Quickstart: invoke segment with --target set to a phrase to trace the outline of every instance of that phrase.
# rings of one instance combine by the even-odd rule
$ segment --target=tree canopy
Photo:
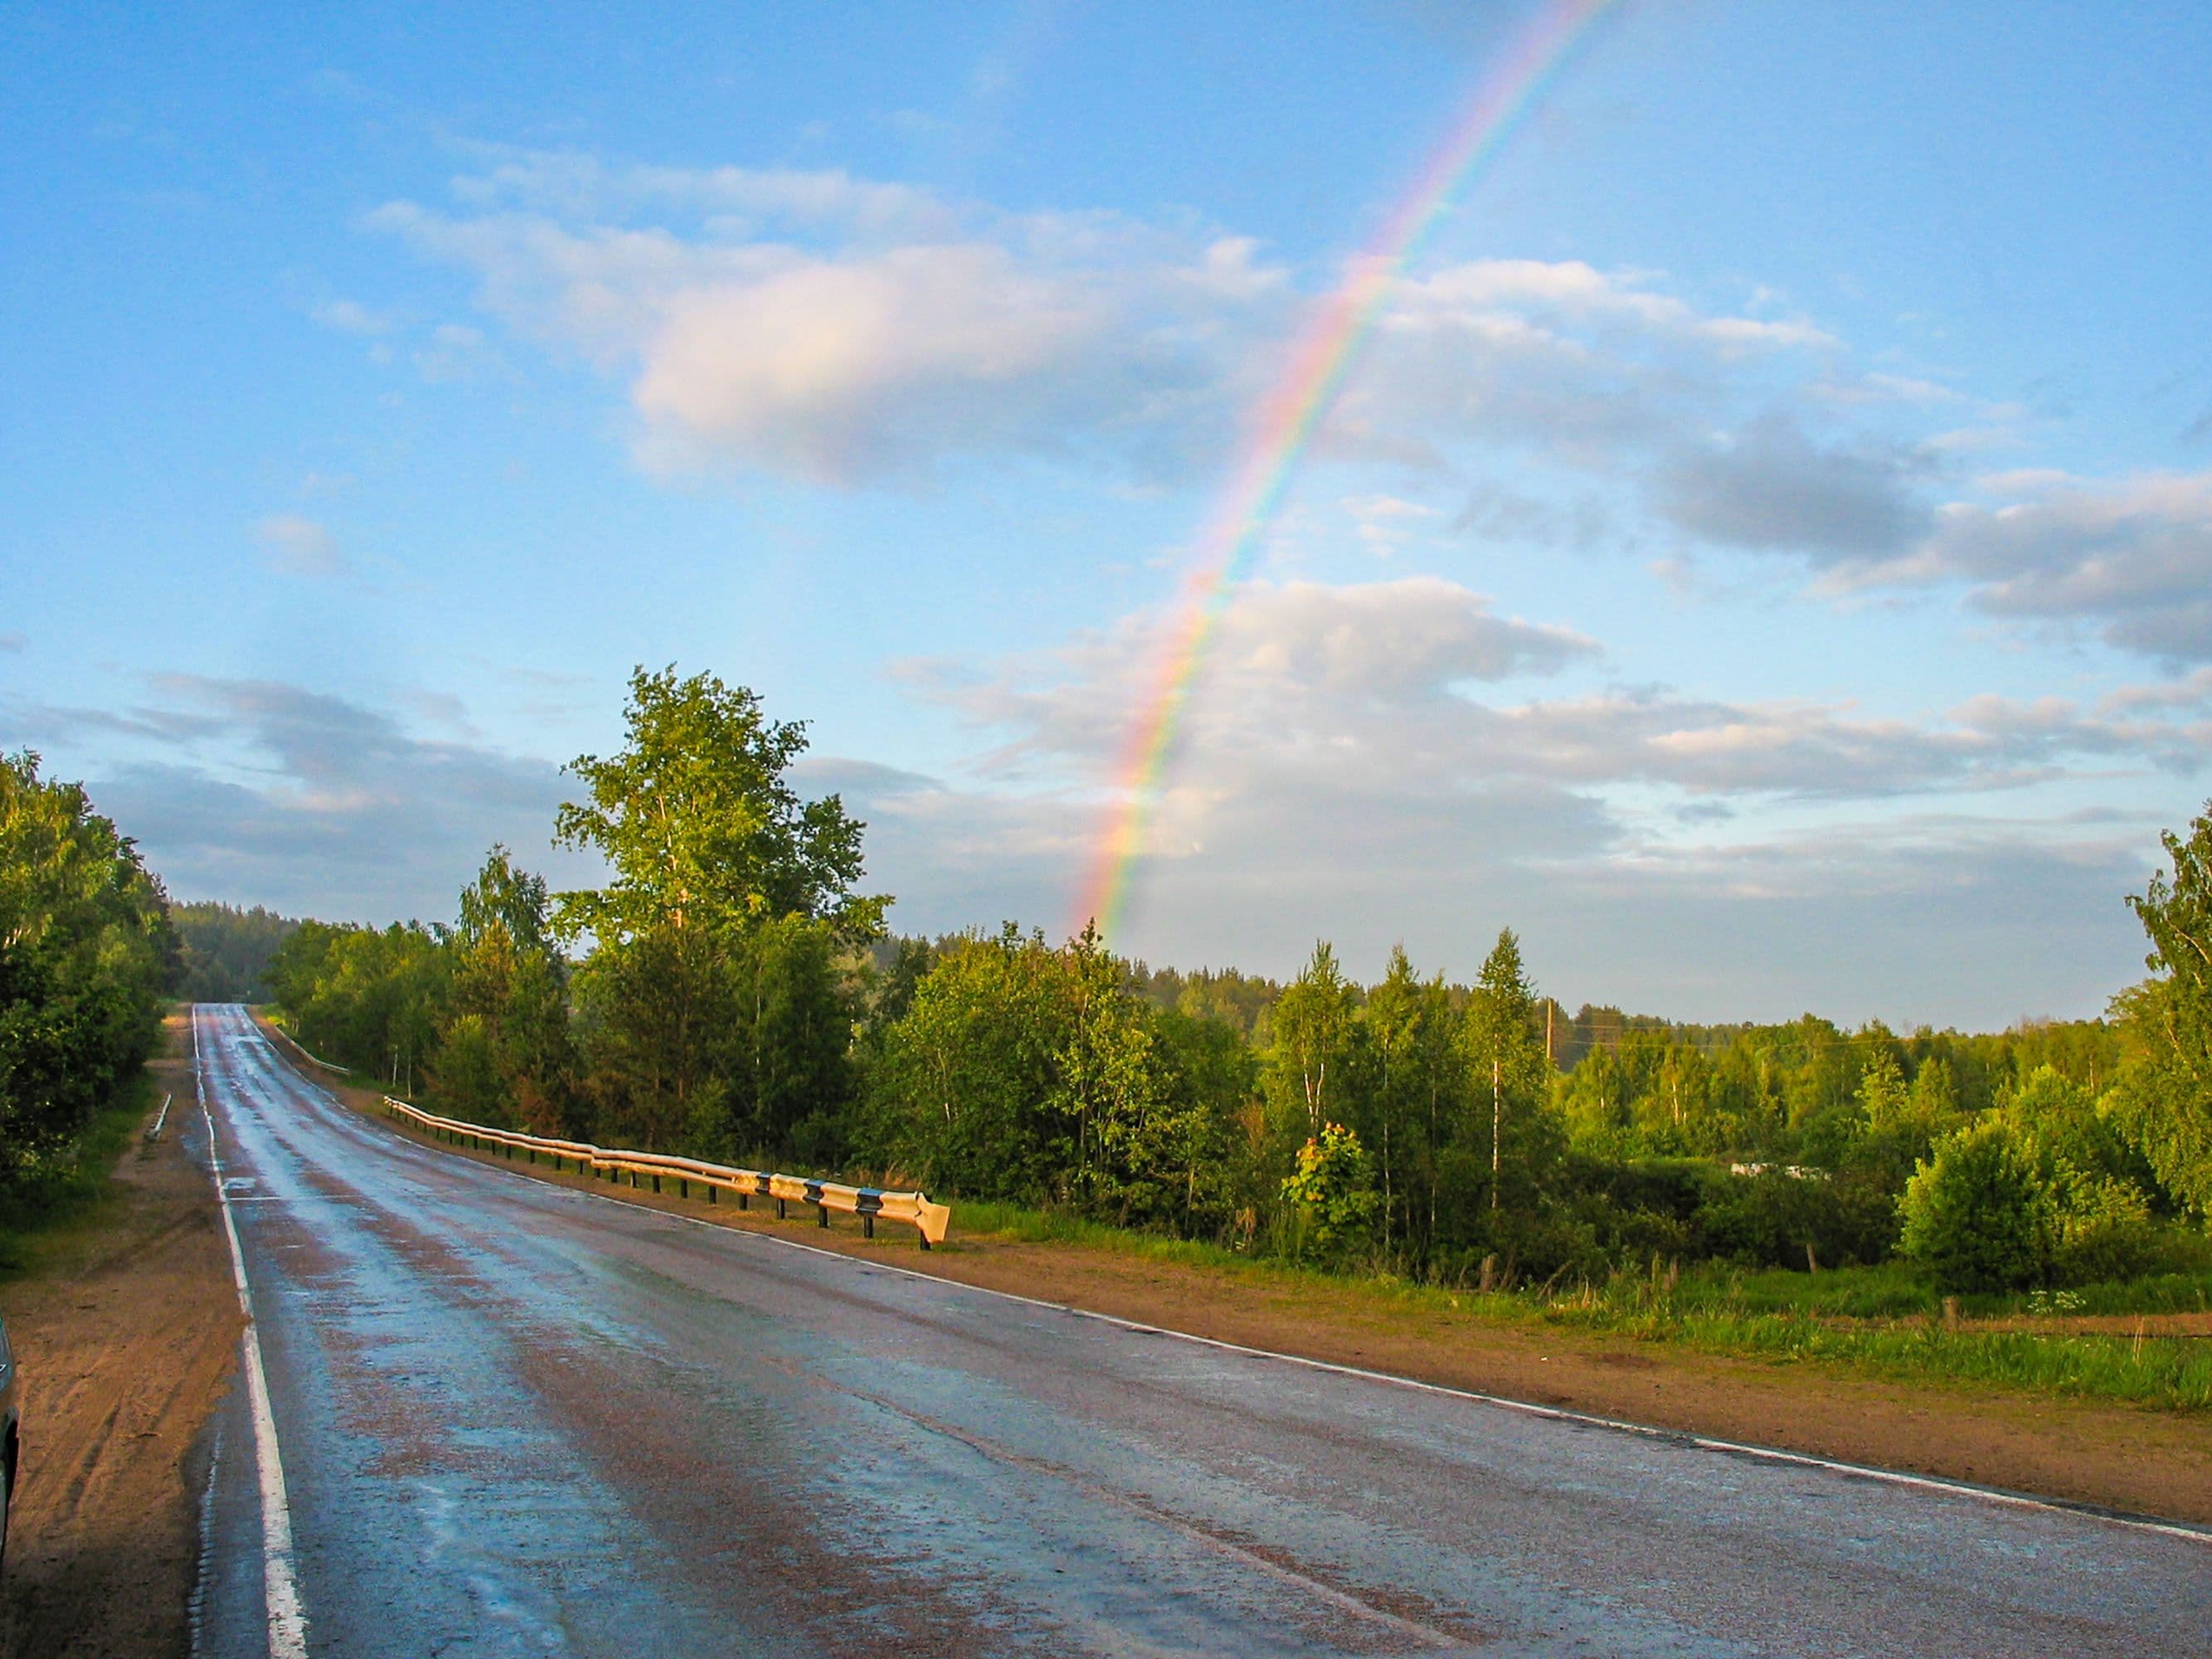
[[[585,786],[586,799],[562,805],[555,826],[562,843],[599,851],[613,872],[605,887],[560,895],[556,922],[566,938],[587,932],[613,945],[663,927],[715,934],[793,915],[823,921],[856,940],[878,933],[886,899],[854,892],[863,872],[862,823],[848,816],[837,794],[805,800],[789,782],[788,771],[806,749],[805,724],[768,719],[756,694],[706,672],[679,678],[672,666],[653,673],[639,667],[629,680],[626,746],[612,757],[580,756],[567,769]]]

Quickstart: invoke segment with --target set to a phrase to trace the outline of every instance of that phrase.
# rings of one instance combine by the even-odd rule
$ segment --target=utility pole
[[[1555,999],[1547,997],[1546,1048],[1547,1067],[1556,1068],[1553,1043],[1553,1021],[1557,1006]]]

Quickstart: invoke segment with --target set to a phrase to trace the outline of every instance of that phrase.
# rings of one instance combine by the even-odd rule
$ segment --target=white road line
[[[209,1156],[232,1259],[236,1291],[246,1322],[242,1340],[243,1369],[246,1381],[263,1519],[264,1589],[270,1659],[306,1659],[306,1620],[294,1567],[292,1530],[281,1455],[240,1239],[231,1212],[232,1200],[224,1187],[200,1045],[200,1011],[193,1010],[195,1075],[209,1139]]]
[[[1427,1394],[1458,1399],[1550,1420],[1672,1443],[1965,1498],[1990,1505],[2076,1517],[2212,1547],[2212,1529],[2103,1509],[2090,1504],[2043,1498],[2019,1492],[1640,1424],[1210,1338],[856,1256],[765,1232],[629,1202],[614,1194],[544,1181],[524,1171],[471,1159],[447,1160],[533,1186],[618,1205],[626,1211],[703,1227],[722,1236],[751,1239],[1099,1322],[1135,1334],[1153,1335]],[[434,1155],[437,1150],[384,1125],[395,1141]],[[295,1072],[310,1087],[320,1086]]]

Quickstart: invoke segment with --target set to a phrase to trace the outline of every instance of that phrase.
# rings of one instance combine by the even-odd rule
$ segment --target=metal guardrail
[[[325,1060],[308,1051],[294,1036],[271,1019],[256,1023],[264,1024],[267,1030],[276,1033],[296,1053],[313,1065],[336,1074],[349,1075],[351,1068]]]
[[[392,1115],[456,1143],[501,1150],[510,1158],[521,1151],[534,1163],[543,1155],[558,1170],[568,1163],[596,1178],[603,1173],[617,1182],[627,1173],[634,1188],[650,1177],[654,1192],[661,1192],[663,1180],[675,1180],[681,1196],[690,1196],[692,1185],[702,1187],[710,1203],[722,1192],[734,1195],[741,1210],[755,1197],[775,1200],[781,1218],[792,1201],[816,1206],[818,1225],[827,1228],[832,1209],[860,1217],[865,1237],[872,1237],[878,1218],[915,1226],[925,1250],[944,1240],[949,1224],[950,1206],[931,1202],[921,1192],[892,1192],[720,1165],[675,1156],[617,1150],[486,1127],[433,1115],[387,1095],[382,1101]]]

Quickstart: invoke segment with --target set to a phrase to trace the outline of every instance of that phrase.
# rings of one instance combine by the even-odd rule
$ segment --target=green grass
[[[1716,1263],[1684,1268],[1672,1292],[1674,1304],[1686,1311],[1806,1316],[1823,1320],[1907,1320],[1940,1316],[1944,1298],[1931,1283],[1905,1263],[1893,1261],[1875,1267],[1856,1267],[1811,1273],[1778,1269],[1746,1271]],[[2122,1316],[2212,1310],[2212,1271],[2162,1273],[2125,1281],[2045,1292],[2021,1291],[1963,1295],[1958,1298],[1960,1314],[1971,1318],[2027,1317],[2044,1315]],[[1643,1275],[1626,1275],[1623,1282],[1638,1282]]]
[[[953,1237],[1091,1249],[1285,1283],[1321,1284],[1365,1291],[1376,1304],[1432,1317],[1449,1309],[1497,1324],[1676,1346],[1695,1352],[1906,1382],[2129,1402],[2185,1413],[2212,1411],[2212,1339],[1985,1328],[1983,1320],[2047,1313],[2125,1315],[2197,1310],[2212,1301],[2212,1273],[2172,1273],[2038,1299],[2024,1293],[1961,1297],[1960,1325],[1946,1324],[1941,1295],[1904,1263],[1818,1272],[1744,1271],[1711,1263],[1673,1274],[1620,1273],[1606,1283],[1486,1293],[1410,1282],[1389,1272],[1336,1273],[1227,1249],[1121,1229],[1060,1211],[964,1200],[954,1206]]]
[[[143,1072],[119,1090],[109,1104],[96,1115],[78,1139],[75,1157],[66,1168],[54,1170],[32,1185],[0,1195],[0,1277],[18,1275],[36,1264],[40,1243],[75,1224],[95,1218],[102,1207],[113,1201],[112,1170],[155,1103],[153,1077]]]
[[[1553,1300],[1539,1310],[1541,1320],[1559,1327],[1651,1341],[1679,1343],[1704,1352],[1753,1357],[1782,1364],[1809,1362],[1899,1380],[1997,1386],[2033,1392],[2127,1401],[2187,1413],[2212,1410],[2212,1340],[2186,1338],[1984,1329],[1968,1321],[1953,1328],[1939,1317],[1850,1319],[1799,1310],[1759,1310],[1743,1302],[1732,1305],[1626,1279]]]
[[[1172,1261],[1199,1267],[1248,1268],[1261,1265],[1277,1269],[1287,1268],[1287,1263],[1263,1262],[1216,1244],[1116,1227],[1059,1209],[1042,1209],[994,1201],[960,1200],[953,1202],[953,1238],[989,1238],[1010,1243],[1070,1244],[1155,1260]]]

